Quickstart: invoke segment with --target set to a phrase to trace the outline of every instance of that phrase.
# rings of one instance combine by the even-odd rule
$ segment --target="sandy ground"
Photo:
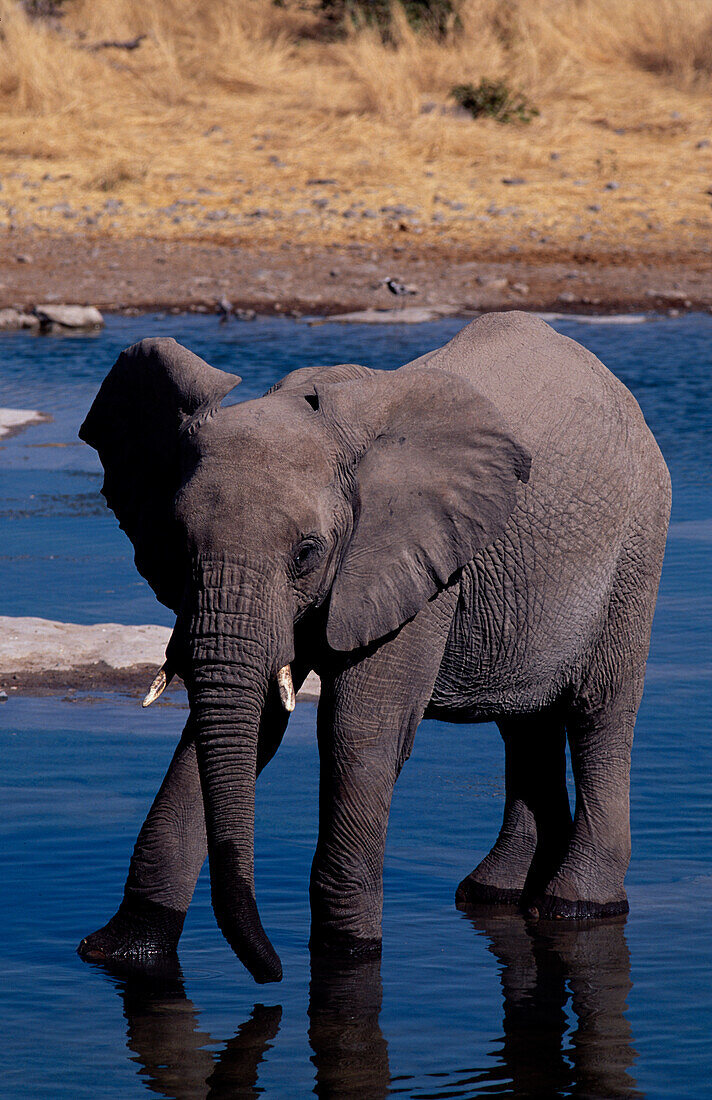
[[[243,248],[220,243],[154,240],[103,240],[67,235],[53,237],[17,231],[0,237],[0,307],[30,308],[40,302],[90,303],[105,311],[160,310],[214,311],[219,300],[226,298],[233,307],[273,315],[328,315],[353,310],[438,305],[466,315],[470,311],[516,308],[570,312],[613,312],[634,310],[712,308],[712,255],[703,252],[642,256],[577,252],[573,257],[553,253],[523,254],[474,253],[464,245],[430,247],[352,242],[321,247],[295,245]],[[383,283],[389,277],[413,288],[413,292],[396,298]]]
[[[144,695],[165,658],[165,651],[171,632],[168,628],[155,625],[128,626],[110,623],[87,625],[57,622],[40,618],[0,616],[0,687],[11,699],[12,693],[49,694],[71,690],[122,690],[137,696]],[[300,701],[318,699],[320,688],[319,677],[311,673],[297,696]],[[179,679],[167,689],[166,696],[182,685]]]

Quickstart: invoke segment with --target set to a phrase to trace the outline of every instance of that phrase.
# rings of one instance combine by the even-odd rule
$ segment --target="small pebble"
[[[620,185],[617,181],[609,181],[605,186],[605,190],[613,191],[619,189]]]
[[[477,275],[476,280],[477,284],[486,288],[492,291],[501,291],[506,290],[509,284],[507,278],[503,277]]]
[[[380,207],[380,213],[390,215],[397,217],[405,217],[416,214],[415,209],[402,204],[393,204]]]

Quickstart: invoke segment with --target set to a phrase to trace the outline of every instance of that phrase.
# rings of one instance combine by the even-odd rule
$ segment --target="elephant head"
[[[279,979],[281,965],[262,927],[255,902],[253,867],[254,793],[261,723],[267,702],[274,704],[278,676],[288,706],[288,666],[294,657],[296,621],[322,607],[324,652],[354,652],[398,630],[480,549],[501,535],[513,508],[517,481],[528,477],[529,458],[512,438],[496,409],[465,380],[438,368],[414,365],[389,373],[351,365],[296,370],[260,399],[220,406],[240,378],[212,368],[171,339],[150,339],[126,350],[106,377],[79,436],[98,450],[105,472],[103,494],[134,546],[137,568],[178,619],[166,656],[187,684],[204,801],[214,910],[220,927],[239,957],[259,981]]]

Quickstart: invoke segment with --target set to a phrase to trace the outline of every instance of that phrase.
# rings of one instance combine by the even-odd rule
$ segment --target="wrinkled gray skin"
[[[80,434],[99,451],[106,475],[103,493],[135,547],[137,567],[178,620],[167,654],[187,685],[191,715],[166,777],[137,841],[121,906],[107,926],[82,941],[80,953],[90,959],[146,958],[175,950],[199,870],[208,853],[216,919],[236,954],[259,982],[280,979],[281,965],[256,912],[253,870],[255,777],[278,748],[287,723],[274,677],[290,661],[296,688],[311,668],[323,677],[317,728],[321,762],[319,838],[311,875],[313,949],[367,954],[380,948],[383,856],[392,790],[423,714],[458,722],[497,721],[506,747],[506,796],[503,825],[493,849],[458,886],[456,903],[519,903],[533,916],[594,919],[627,911],[624,878],[630,853],[628,792],[631,742],[643,679],[670,506],[670,476],[634,398],[592,354],[532,316],[511,313],[484,315],[442,348],[392,373],[351,365],[297,369],[261,399],[221,408],[237,378],[209,366],[170,339],[146,340],[123,353],[102,386]],[[577,795],[572,821],[565,784],[565,743],[568,735]]]

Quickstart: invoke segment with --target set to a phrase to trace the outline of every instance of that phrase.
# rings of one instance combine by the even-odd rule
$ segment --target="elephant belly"
[[[600,631],[604,605],[597,585],[595,592],[577,590],[560,573],[558,585],[533,587],[535,579],[523,564],[482,554],[463,570],[458,604],[426,716],[451,721],[474,722],[537,712],[553,703],[572,680],[576,667],[580,668]]]

